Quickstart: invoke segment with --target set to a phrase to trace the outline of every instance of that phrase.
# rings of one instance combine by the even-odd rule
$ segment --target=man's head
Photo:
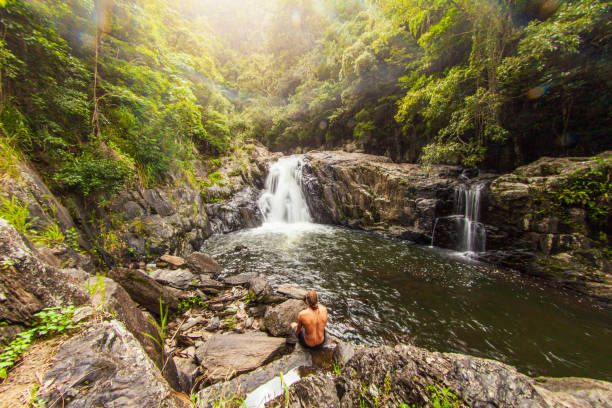
[[[318,309],[318,296],[315,290],[309,290],[306,295],[305,299],[307,304],[310,308],[314,310]]]

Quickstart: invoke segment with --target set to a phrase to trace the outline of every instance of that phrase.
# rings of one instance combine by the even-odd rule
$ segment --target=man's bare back
[[[322,344],[325,338],[325,328],[327,321],[327,309],[320,304],[316,310],[314,310],[309,307],[298,314],[298,323],[296,331],[298,335],[304,327],[304,341],[308,346],[312,347]]]
[[[299,339],[302,340],[299,335],[302,335],[304,344],[309,347],[315,347],[321,345],[325,340],[325,328],[327,321],[328,314],[327,309],[323,306],[318,304],[318,297],[315,291],[309,291],[309,292],[306,298],[307,308],[298,313],[298,322],[291,325]]]

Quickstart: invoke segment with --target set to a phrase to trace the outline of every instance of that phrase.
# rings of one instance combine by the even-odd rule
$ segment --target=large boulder
[[[124,289],[118,284],[109,278],[91,277],[86,282],[87,287],[92,288],[99,287],[95,292],[92,290],[92,303],[94,307],[103,309],[108,312],[125,325],[128,330],[136,337],[148,355],[156,364],[160,369],[163,368],[163,375],[173,388],[179,389],[179,379],[176,368],[173,362],[167,361],[168,356],[150,336],[158,338],[158,333],[153,322],[153,317],[145,311],[141,310]]]
[[[200,274],[213,274],[219,272],[220,268],[216,261],[209,255],[204,253],[198,252],[194,252],[185,259],[188,265],[192,272]]]
[[[164,307],[168,307],[172,311],[178,311],[178,297],[171,291],[143,272],[138,270],[123,268],[113,268],[108,274],[109,277],[120,284],[130,295],[132,299],[152,313],[159,315],[160,311],[160,298]]]
[[[289,407],[330,407],[338,400],[341,407],[360,406],[364,403],[389,408],[404,404],[411,406],[424,406],[432,402],[432,387],[447,388],[458,397],[457,406],[483,408],[496,407],[545,408],[573,408],[612,407],[612,384],[601,381],[586,379],[552,379],[544,378],[534,379],[520,373],[515,368],[496,361],[458,354],[431,352],[411,345],[400,345],[393,347],[363,348],[355,350],[355,354],[341,369],[341,373],[331,380],[327,374],[317,374],[306,378],[290,387]]]
[[[118,321],[97,323],[63,343],[42,381],[38,396],[44,400],[49,408],[68,406],[73,407],[115,406],[138,407],[160,407],[169,408],[190,406],[174,396],[170,387],[154,363],[148,356],[134,336]]]
[[[6,221],[0,218],[0,270],[0,320],[11,325],[17,325],[25,323],[32,319],[33,314],[45,307],[65,305],[80,305],[88,302],[89,296],[81,282],[63,270],[44,263],[39,260],[36,252],[32,250],[22,236]]]
[[[269,337],[262,333],[247,333],[243,334],[215,334],[202,346],[197,349],[196,356],[209,380],[213,382],[230,378],[236,375],[253,370],[265,364],[284,351],[286,343],[284,338]]]
[[[290,299],[282,303],[273,307],[268,307],[264,317],[264,324],[267,331],[274,336],[280,336],[287,337],[291,335],[291,330],[290,326],[292,322],[297,322],[298,313],[307,307],[306,303],[302,300],[294,299]]]
[[[262,385],[267,383],[281,373],[285,374],[294,369],[301,367],[312,365],[311,353],[301,350],[297,350],[292,353],[276,360],[251,372],[240,375],[229,381],[218,383],[205,388],[198,393],[200,406],[204,407],[214,401],[230,399],[232,396],[243,395],[250,393]]]
[[[292,408],[339,408],[347,405],[341,405],[334,380],[327,376],[309,376],[292,385],[288,401],[285,400],[285,394],[274,400],[281,406]],[[350,406],[359,407],[364,405],[358,404]]]

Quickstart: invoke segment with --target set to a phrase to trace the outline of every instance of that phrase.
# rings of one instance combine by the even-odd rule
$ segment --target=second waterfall
[[[266,223],[296,223],[302,222],[310,223],[312,219],[301,187],[303,162],[303,157],[298,155],[281,158],[271,166],[265,182],[265,190],[258,202],[259,207]]]

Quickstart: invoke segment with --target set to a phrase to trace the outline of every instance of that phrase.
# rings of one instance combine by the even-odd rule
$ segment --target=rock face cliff
[[[612,229],[609,194],[593,204],[601,214],[596,226],[593,220],[591,204],[578,199],[568,203],[556,201],[573,199],[568,194],[587,194],[591,185],[585,182],[587,192],[573,191],[575,179],[594,172],[600,180],[595,188],[610,190],[610,152],[604,153],[600,159],[586,158],[544,158],[502,176],[471,171],[452,166],[434,166],[428,169],[412,164],[396,164],[383,157],[347,152],[312,152],[305,155],[303,188],[313,217],[319,222],[376,231],[422,244],[430,244],[434,235],[434,245],[456,250],[466,250],[460,245],[463,226],[457,216],[458,192],[478,186],[482,192],[479,196],[479,226],[486,234],[486,252],[475,254],[480,260],[514,269],[612,304],[612,283],[608,235]]]
[[[383,232],[419,243],[430,244],[431,235],[436,218],[442,214],[450,214],[453,207],[454,187],[459,181],[462,171],[460,167],[446,166],[436,166],[426,171],[414,164],[395,164],[385,157],[357,153],[335,152],[316,152],[306,154],[305,158],[303,187],[312,214],[317,222],[342,225],[349,227]]]
[[[517,168],[514,172],[500,176],[492,181],[488,190],[482,213],[483,222],[487,225],[487,246],[489,251],[481,256],[482,260],[514,268],[522,272],[544,278],[559,285],[612,304],[612,270],[609,235],[612,230],[612,186],[612,152],[606,152],[599,158],[542,158],[531,164]]]

